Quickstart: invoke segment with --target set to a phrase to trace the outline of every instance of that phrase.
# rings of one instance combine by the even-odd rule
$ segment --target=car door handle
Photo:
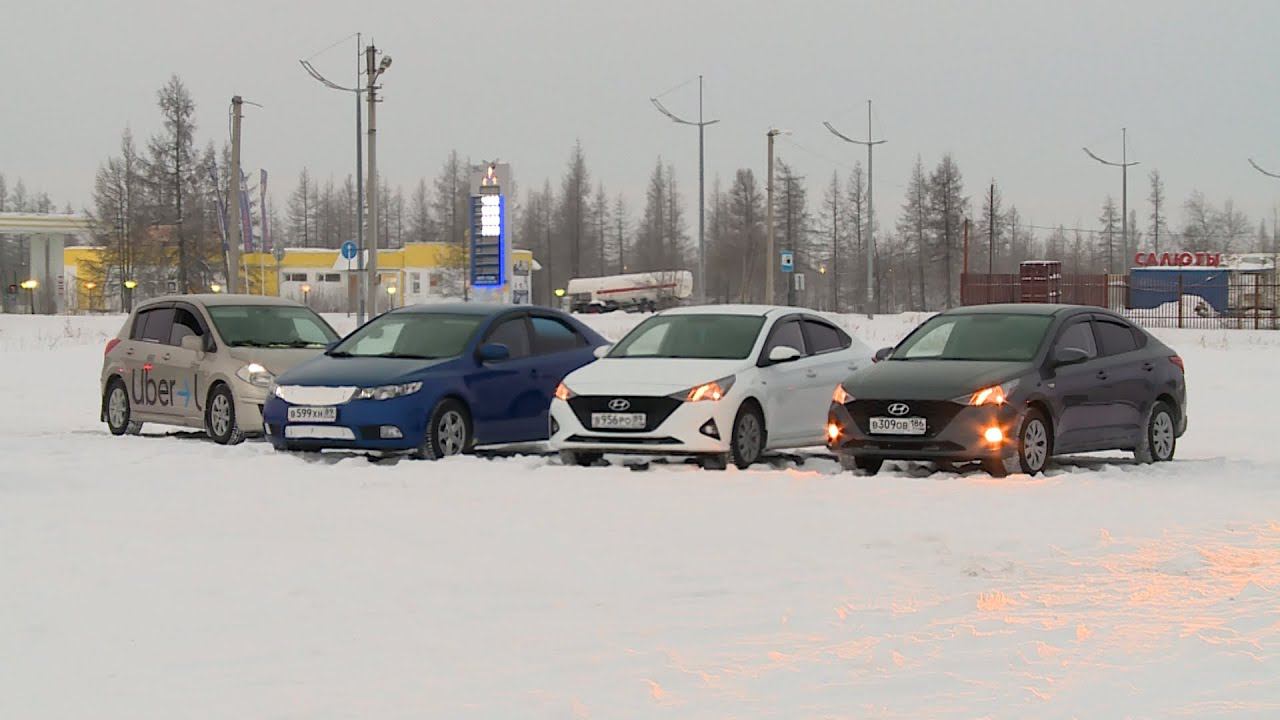
[[[1149,372],[1154,370],[1154,364],[1148,361],[1143,363],[1142,369]]]
[[[1100,380],[1105,380],[1108,378],[1108,374],[1104,371],[1098,371],[1096,374],[1096,378]]]
[[[811,370],[807,370],[806,373],[806,377],[811,378],[816,378],[818,375],[816,371]]]
[[[166,353],[161,356],[162,360],[163,360],[167,361],[171,359],[171,355],[170,353]]]

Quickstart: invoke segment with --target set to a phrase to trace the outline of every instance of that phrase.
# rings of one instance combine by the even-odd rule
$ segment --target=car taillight
[[[1177,366],[1179,370],[1185,373],[1185,367],[1183,359],[1179,355],[1174,355],[1169,357],[1170,362]]]
[[[122,341],[118,338],[113,338],[107,341],[104,351],[104,357],[110,354],[113,348]]]

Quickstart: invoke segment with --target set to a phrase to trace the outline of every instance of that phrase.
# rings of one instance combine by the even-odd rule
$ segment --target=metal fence
[[[1064,274],[1057,280],[1060,303],[1108,307],[1147,327],[1219,329],[1280,329],[1277,313],[1280,285],[1274,272],[1223,272],[1192,279],[1180,273],[1134,275]],[[961,300],[964,305],[1023,302],[1023,294],[1019,276],[1014,274],[970,274],[961,276]]]

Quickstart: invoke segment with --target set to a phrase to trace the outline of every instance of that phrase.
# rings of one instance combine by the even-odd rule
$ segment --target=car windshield
[[[390,357],[428,359],[455,357],[462,353],[484,318],[480,315],[409,312],[385,314],[371,321],[347,337],[330,351],[329,355],[337,357]]]
[[[223,342],[230,346],[282,348],[321,348],[338,339],[337,333],[313,311],[304,307],[265,305],[248,305],[244,306],[208,306],[207,310]]]
[[[930,319],[908,337],[892,354],[891,360],[917,360],[1028,361],[1034,357],[1042,342],[1052,318],[1046,315],[981,313],[969,314],[940,315]]]
[[[764,321],[764,317],[743,315],[677,314],[651,317],[627,334],[607,355],[611,358],[636,358],[745,359],[751,352]]]

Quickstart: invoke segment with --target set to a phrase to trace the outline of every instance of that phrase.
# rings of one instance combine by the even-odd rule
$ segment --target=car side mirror
[[[612,344],[597,346],[593,351],[594,358],[600,359],[605,357],[609,353],[613,346]]]
[[[335,340],[330,342],[325,345],[325,351],[326,353],[334,349],[337,345],[341,343],[341,339]]]
[[[892,354],[895,348],[891,347],[883,347],[876,351],[873,356],[873,362],[881,362],[887,360]]]
[[[770,350],[767,360],[771,363],[784,363],[794,361],[801,357],[801,353],[798,349],[788,346],[777,346]]]
[[[203,336],[187,335],[180,340],[180,347],[184,349],[200,353],[205,352],[206,346]]]
[[[506,360],[510,358],[510,350],[505,344],[499,343],[487,343],[479,348],[477,352],[479,359],[483,362],[498,362]]]
[[[1056,350],[1053,357],[1053,363],[1055,367],[1060,367],[1083,363],[1089,359],[1089,354],[1083,349],[1071,347],[1064,347]]]

